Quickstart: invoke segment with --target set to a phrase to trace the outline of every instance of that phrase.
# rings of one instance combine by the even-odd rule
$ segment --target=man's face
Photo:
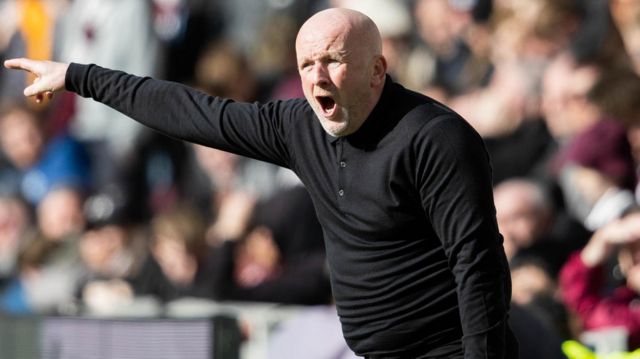
[[[36,124],[36,120],[28,113],[21,110],[9,112],[4,118],[0,120],[0,144],[3,150],[11,162],[18,168],[24,169],[34,165],[40,155],[43,144],[43,138],[41,133]]]
[[[371,85],[371,70],[373,59],[362,45],[355,44],[354,39],[348,39],[347,31],[336,28],[318,28],[317,31],[301,30],[296,43],[298,69],[300,74],[305,97],[312,107],[325,131],[335,137],[348,135],[356,131],[368,116],[368,102],[372,92]]]

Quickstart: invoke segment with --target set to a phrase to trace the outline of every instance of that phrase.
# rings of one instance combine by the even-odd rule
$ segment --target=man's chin
[[[325,132],[334,137],[344,136],[347,130],[347,122],[343,120],[337,119],[330,119],[323,117],[318,116],[319,121]]]
[[[326,133],[333,137],[341,137],[346,135],[350,133],[348,133],[346,124],[337,124],[332,126],[332,124],[326,124],[328,125],[323,125],[323,129],[324,129]]]

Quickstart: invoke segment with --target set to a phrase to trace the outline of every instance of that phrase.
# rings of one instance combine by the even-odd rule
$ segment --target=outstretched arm
[[[34,83],[24,89],[24,95],[30,97],[35,96],[37,103],[41,102],[46,95],[50,100],[54,92],[64,89],[66,74],[69,64],[49,61],[41,61],[22,58],[12,59],[4,61],[4,67],[11,69],[20,69],[32,73],[35,77]]]
[[[238,103],[231,100],[212,96],[180,84],[146,77],[139,77],[119,71],[103,68],[96,65],[66,64],[25,59],[15,59],[4,62],[6,67],[28,71],[36,75],[36,81],[24,90],[25,96],[34,96],[39,101],[59,90],[65,89],[107,105],[143,124],[169,136],[287,167],[290,166],[290,154],[286,143],[290,127],[294,120],[305,117],[300,115],[300,111],[309,111],[305,102],[296,100],[286,101],[274,101],[263,104]]]

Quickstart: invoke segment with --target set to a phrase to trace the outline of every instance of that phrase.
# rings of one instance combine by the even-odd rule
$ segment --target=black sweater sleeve
[[[442,117],[433,121],[422,129],[430,134],[416,137],[426,139],[417,143],[417,164],[422,202],[435,231],[440,238],[456,283],[462,329],[465,358],[511,358],[515,348],[507,322],[511,291],[510,275],[495,217],[492,190],[490,162],[481,139],[463,119]]]
[[[297,117],[295,113],[305,105],[303,100],[275,101],[262,104],[237,103],[231,100],[214,97],[180,84],[144,77],[139,77],[122,72],[103,68],[96,65],[83,65],[71,63],[67,72],[65,82],[66,89],[109,106],[141,123],[169,136],[284,166],[290,167],[290,154],[287,149],[286,143],[291,121]]]

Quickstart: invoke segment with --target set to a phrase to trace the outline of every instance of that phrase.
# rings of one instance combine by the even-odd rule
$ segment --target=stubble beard
[[[341,137],[349,134],[348,129],[350,121],[350,115],[346,108],[339,108],[340,114],[340,120],[336,121],[324,118],[319,111],[315,111],[321,125],[326,133],[333,137]]]

